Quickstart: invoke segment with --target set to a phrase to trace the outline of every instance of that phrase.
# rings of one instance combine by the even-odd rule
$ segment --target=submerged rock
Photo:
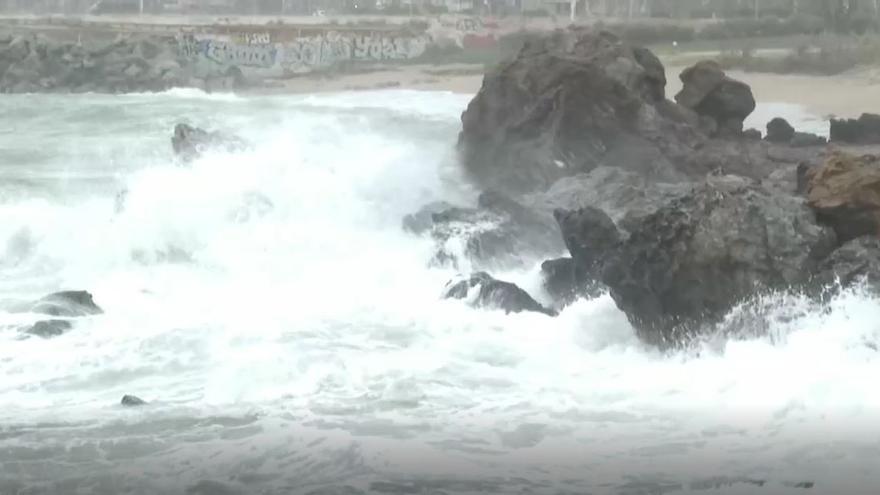
[[[52,320],[47,320],[39,321],[22,331],[23,333],[44,338],[49,338],[59,336],[73,328],[73,324],[68,320],[54,319]]]
[[[121,405],[127,407],[135,407],[142,406],[147,404],[147,402],[136,396],[132,395],[125,395],[121,400]]]
[[[103,310],[94,302],[92,294],[86,291],[64,291],[49,295],[33,303],[27,311],[59,317],[74,317],[94,315],[103,313]]]
[[[807,195],[809,204],[816,212],[821,221],[833,227],[842,242],[866,235],[880,235],[880,157],[870,155],[858,156],[839,151],[830,154],[823,165],[805,172],[808,176]]]
[[[190,161],[197,158],[208,149],[219,149],[230,152],[241,151],[247,147],[246,143],[237,137],[218,132],[207,131],[184,123],[180,123],[175,126],[171,140],[174,153],[185,161]]]
[[[473,298],[472,302],[475,306],[503,310],[507,313],[532,312],[537,312],[556,317],[556,311],[545,307],[536,301],[526,292],[514,284],[497,280],[484,272],[478,272],[463,280],[450,282],[444,293],[444,298],[451,299],[466,299]]]
[[[817,223],[814,213],[799,199],[793,196],[772,193],[742,178],[718,177],[697,185],[690,195],[673,201],[642,221],[629,237],[606,259],[602,280],[611,290],[611,295],[646,341],[662,345],[676,345],[706,324],[716,322],[735,305],[762,290],[782,289],[805,282],[821,260],[834,249],[837,241],[832,230]]]

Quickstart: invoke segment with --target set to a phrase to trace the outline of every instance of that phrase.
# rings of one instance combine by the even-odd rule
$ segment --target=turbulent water
[[[431,266],[432,242],[401,231],[400,218],[432,200],[472,201],[475,193],[461,176],[452,152],[467,97],[443,93],[393,91],[342,95],[238,97],[185,92],[121,96],[2,96],[0,104],[0,309],[65,289],[89,289],[106,313],[78,320],[74,329],[55,339],[24,338],[17,328],[40,319],[37,315],[0,310],[0,494],[22,494],[547,493],[872,493],[880,460],[880,353],[880,302],[854,290],[819,308],[790,296],[778,296],[737,310],[728,325],[768,325],[761,337],[712,342],[693,352],[666,355],[642,346],[609,296],[576,302],[557,317],[471,309],[462,301],[441,301],[440,292],[454,271]],[[180,120],[236,133],[254,144],[248,151],[208,154],[186,168],[173,162],[169,139],[173,125]],[[497,277],[516,282],[542,299],[537,259]],[[127,409],[118,404],[123,394],[136,394],[151,404]],[[803,123],[800,109],[762,107],[760,116],[787,111]]]

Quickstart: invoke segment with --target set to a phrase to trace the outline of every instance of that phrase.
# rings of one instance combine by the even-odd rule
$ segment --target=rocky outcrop
[[[463,115],[459,146],[463,166],[479,186],[497,188],[539,213],[553,212],[570,258],[546,250],[551,259],[542,263],[543,284],[559,308],[576,298],[608,291],[645,341],[664,347],[681,345],[705,331],[741,336],[731,310],[766,292],[796,290],[812,296],[833,279],[848,285],[864,273],[870,281],[876,278],[878,221],[875,176],[877,158],[842,158],[825,147],[824,137],[799,132],[780,118],[770,124],[766,141],[757,132],[743,133],[743,120],[754,110],[755,102],[749,86],[729,78],[714,62],[696,64],[681,75],[684,87],[674,103],[664,98],[665,76],[656,58],[607,34],[570,29],[526,45],[516,58],[486,75],[482,88]],[[479,280],[458,287],[462,293],[478,284]]]
[[[840,151],[832,152],[823,165],[806,172],[808,180],[807,193],[809,204],[816,212],[821,221],[833,227],[842,243],[866,235],[880,235],[880,157],[870,155],[858,156]]]
[[[788,121],[780,117],[776,117],[767,123],[766,128],[767,130],[765,140],[776,143],[789,143],[794,138],[795,130]]]
[[[175,127],[171,138],[172,148],[175,154],[185,161],[194,160],[207,150],[214,149],[229,152],[240,151],[247,148],[247,143],[238,137],[214,131],[208,131],[183,123],[178,123]]]
[[[835,248],[836,240],[832,230],[818,224],[812,211],[797,197],[785,195],[774,195],[745,179],[738,177],[717,177],[697,185],[691,194],[671,202],[643,220],[632,233],[605,262],[602,280],[611,290],[612,296],[646,341],[664,345],[675,345],[702,327],[720,319],[736,304],[763,290],[783,289],[805,282],[820,261]]]
[[[744,120],[755,110],[756,103],[750,87],[746,84],[728,77],[715,61],[702,61],[681,72],[680,78],[683,84],[682,90],[675,96],[675,100],[681,105],[694,111],[703,118],[710,119],[709,127],[711,133],[738,135],[742,133]]]
[[[830,124],[830,140],[834,142],[854,144],[880,144],[880,114],[863,113],[858,119],[831,119]]]
[[[502,310],[507,313],[536,312],[552,316],[558,314],[553,310],[545,307],[536,301],[526,292],[514,284],[497,280],[484,272],[478,272],[463,280],[450,282],[444,293],[444,298],[451,299],[466,299],[474,306]]]
[[[481,266],[507,266],[520,264],[526,259],[538,257],[548,252],[561,251],[564,247],[552,216],[524,206],[499,193],[488,191],[479,196],[476,207],[456,207],[444,202],[430,203],[418,212],[403,218],[403,230],[419,235],[426,234],[434,239],[437,249],[433,262],[438,264],[459,267],[463,259]]]
[[[179,57],[174,39],[154,37],[139,39],[121,37],[112,42],[93,46],[53,41],[43,36],[30,35],[0,40],[0,92],[12,93],[63,92],[104,92],[109,93],[162,91],[176,87],[192,87],[210,90],[232,90],[246,83],[237,68],[230,68],[226,74],[200,74],[189,60]]]
[[[58,317],[76,317],[102,314],[103,310],[94,302],[92,294],[86,291],[64,291],[51,294],[31,304],[27,309],[29,312]]]

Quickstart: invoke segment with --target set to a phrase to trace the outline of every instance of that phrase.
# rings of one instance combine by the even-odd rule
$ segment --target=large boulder
[[[448,284],[444,292],[444,298],[468,300],[473,306],[502,310],[507,313],[536,312],[552,316],[558,314],[553,310],[545,307],[536,301],[526,292],[514,284],[497,280],[484,272],[477,272],[466,278],[458,281],[453,281]]]
[[[618,306],[624,311],[646,341],[665,346],[680,344],[704,326],[718,321],[735,305],[762,290],[785,289],[793,285],[804,283],[820,261],[836,247],[836,238],[832,230],[817,223],[814,214],[801,199],[791,195],[772,193],[744,178],[728,176],[710,178],[694,187],[691,193],[673,201],[645,218],[606,260],[602,276]]]
[[[830,141],[835,142],[854,144],[880,144],[880,114],[864,113],[857,119],[830,119]]]
[[[807,195],[810,207],[814,208],[820,220],[832,226],[842,242],[866,235],[880,235],[880,157],[872,155],[859,156],[836,150],[830,154],[822,166],[808,170]]]
[[[675,159],[686,155],[703,138],[695,129],[696,115],[665,99],[666,78],[662,64],[649,50],[628,45],[609,33],[573,29],[528,42],[515,59],[501,64],[485,76],[482,87],[463,114],[459,146],[462,162],[472,177],[485,187],[510,192],[527,192],[545,189],[561,178],[589,171],[602,164],[628,169],[650,177],[671,181],[683,180],[691,170],[678,170]]]
[[[746,84],[728,77],[717,62],[711,61],[702,61],[686,69],[679,75],[683,85],[682,89],[675,97],[676,101],[681,105],[694,111],[698,114],[713,120],[718,133],[723,134],[727,133],[740,134],[743,129],[743,122],[755,109],[756,103],[750,87]]]

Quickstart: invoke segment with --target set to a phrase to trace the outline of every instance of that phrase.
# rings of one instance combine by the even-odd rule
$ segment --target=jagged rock
[[[830,119],[830,141],[837,142],[855,144],[880,144],[880,114],[864,113],[857,119]]]
[[[127,407],[135,407],[142,406],[147,404],[147,402],[136,396],[130,395],[125,395],[121,400],[121,405]]]
[[[679,345],[704,326],[718,321],[736,304],[764,289],[785,289],[794,284],[804,283],[820,261],[836,247],[836,238],[832,230],[817,223],[814,213],[798,197],[770,192],[746,179],[738,177],[712,177],[695,187],[692,193],[671,202],[640,222],[629,237],[605,261],[602,277],[618,306],[625,312],[644,340],[663,346]]]
[[[486,191],[479,196],[476,208],[455,207],[443,202],[428,204],[417,213],[404,217],[404,230],[418,234],[428,233],[437,243],[437,252],[434,261],[443,264],[459,265],[461,255],[478,264],[493,266],[518,265],[525,259],[561,250],[563,246],[552,216],[526,207],[494,191]]]
[[[804,147],[823,146],[827,144],[826,138],[812,133],[796,132],[790,141],[790,146],[795,147]]]
[[[766,129],[767,129],[765,140],[776,143],[788,143],[795,137],[795,129],[788,121],[780,117],[776,117],[767,123]]]
[[[86,291],[64,291],[51,294],[31,304],[28,310],[29,312],[49,315],[59,317],[75,317],[102,314],[103,310],[94,302],[92,294]]]
[[[833,151],[822,166],[806,171],[808,178],[807,195],[809,204],[816,212],[821,221],[833,227],[842,242],[866,235],[880,235],[880,157],[869,155],[858,156],[840,151]]]
[[[556,317],[556,311],[545,307],[536,301],[526,292],[514,284],[497,280],[484,272],[478,272],[463,280],[450,282],[444,293],[444,298],[451,299],[470,299],[470,303],[478,307],[482,307],[503,310],[507,313],[532,312],[537,312]]]
[[[39,321],[27,328],[23,330],[23,333],[44,338],[49,338],[62,335],[62,334],[73,328],[73,324],[67,320],[54,319],[52,320],[47,320]]]
[[[682,90],[674,97],[678,103],[693,110],[699,115],[712,118],[718,124],[718,133],[727,133],[740,134],[743,129],[743,122],[755,109],[756,103],[750,87],[746,84],[728,77],[717,62],[711,61],[702,61],[683,71],[680,76],[683,86]]]
[[[240,151],[248,146],[240,138],[218,132],[207,131],[184,123],[180,123],[175,126],[171,140],[173,152],[185,161],[194,160],[207,150],[212,149],[220,149],[229,152]]]

